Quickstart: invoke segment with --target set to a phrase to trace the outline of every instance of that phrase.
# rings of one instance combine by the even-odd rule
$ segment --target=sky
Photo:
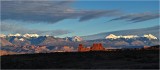
[[[134,29],[144,28],[156,26],[159,26],[159,15],[160,17],[159,10],[159,4],[158,0],[151,1],[153,0],[147,1],[143,0],[141,1],[131,0],[133,1],[122,0],[124,1],[116,0],[118,1],[102,0],[98,1],[98,0],[91,1],[87,1],[83,0],[82,1],[78,0],[79,1],[73,0],[67,0],[57,1],[53,0],[39,1],[34,0],[25,1],[15,0],[13,1],[1,1],[1,34],[8,34],[12,33],[13,34],[18,33],[22,34],[29,33],[36,33],[40,35],[50,35],[58,37],[66,37],[79,36],[83,36],[101,33],[104,32],[108,32],[121,30]]]

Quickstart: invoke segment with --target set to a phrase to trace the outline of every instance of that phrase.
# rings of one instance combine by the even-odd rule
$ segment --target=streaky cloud
[[[109,21],[123,20],[125,20],[129,22],[138,23],[136,22],[141,22],[149,20],[156,19],[160,17],[160,14],[158,13],[148,12],[144,12],[144,13],[130,14],[123,16],[118,17],[110,20]]]
[[[87,15],[85,15],[81,17],[80,17],[79,21],[85,21],[97,18],[102,17],[116,16],[123,13],[119,12],[121,11],[115,10],[101,10],[97,11],[89,11],[85,13]]]

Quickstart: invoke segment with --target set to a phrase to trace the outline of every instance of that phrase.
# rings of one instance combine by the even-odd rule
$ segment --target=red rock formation
[[[81,44],[79,44],[78,51],[79,52],[85,52],[90,50],[90,48],[86,48]]]
[[[35,46],[33,45],[31,45],[31,49],[35,49]]]
[[[144,49],[148,49],[150,47],[148,46],[144,46]]]
[[[86,48],[81,44],[79,44],[78,51],[79,52],[94,51],[104,51],[105,49],[102,45],[101,43],[94,43],[90,48]]]
[[[73,51],[74,48],[73,47],[65,46],[61,49],[65,52],[69,52]]]
[[[101,51],[106,49],[102,46],[102,44],[101,43],[97,43],[95,44],[94,42],[93,47],[92,45],[90,50],[93,51]]]
[[[79,52],[81,52],[83,48],[83,45],[81,44],[79,44],[78,49]]]

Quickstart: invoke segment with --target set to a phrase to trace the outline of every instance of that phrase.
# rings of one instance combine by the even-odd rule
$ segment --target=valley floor
[[[11,55],[1,56],[1,68],[4,69],[159,69],[159,50],[123,50],[125,51],[119,50],[121,51],[108,51],[104,52],[98,51],[94,52],[69,52],[53,53],[49,53],[31,54],[25,54]]]

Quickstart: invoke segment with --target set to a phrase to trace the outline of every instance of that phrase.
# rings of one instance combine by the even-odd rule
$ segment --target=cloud
[[[79,21],[85,21],[101,17],[105,16],[109,16],[117,14],[118,11],[112,10],[81,10],[76,9],[72,7],[71,8],[71,3],[72,5],[74,1],[2,1],[1,4],[1,18],[2,20],[9,19],[17,20],[30,21],[47,22],[55,23],[66,19],[79,19]]]
[[[103,10],[99,11],[91,11],[84,13],[87,15],[82,16],[79,21],[84,21],[96,18],[110,16],[116,16],[122,13],[119,12],[121,11],[115,10]]]
[[[22,26],[18,24],[12,24],[14,23],[10,24],[12,23],[6,23],[2,21],[1,25],[0,23],[1,29],[2,32],[15,33],[19,33],[23,34],[30,33],[36,33],[42,35],[50,35],[57,36],[71,33],[73,31],[65,30],[47,30],[45,31],[33,29],[29,29]]]
[[[160,17],[160,14],[159,13],[145,12],[145,13],[131,14],[123,16],[121,16],[117,18],[111,19],[110,21],[122,20],[126,20],[127,21],[136,23],[137,22],[141,22],[149,20],[155,19]]]

